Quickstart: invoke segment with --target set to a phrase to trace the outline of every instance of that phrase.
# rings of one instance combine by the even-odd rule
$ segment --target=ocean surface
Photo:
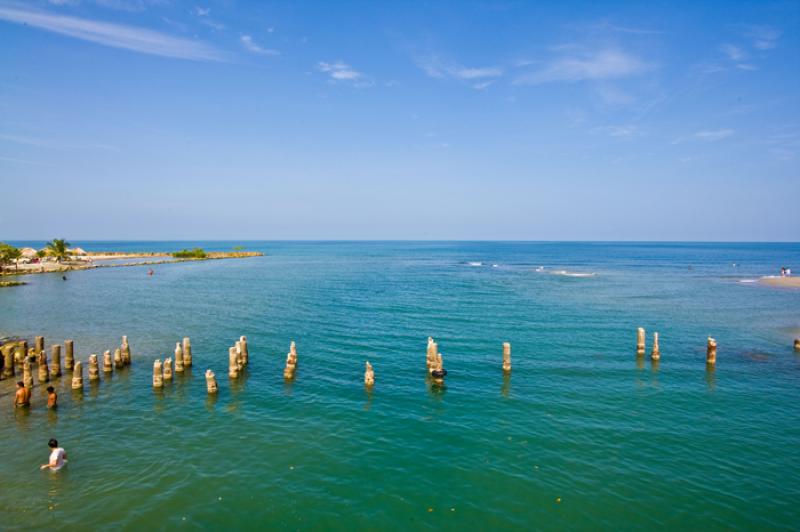
[[[791,346],[800,333],[800,292],[748,282],[788,266],[800,274],[800,244],[401,242],[75,242],[86,250],[156,251],[198,246],[223,251],[238,245],[265,253],[265,257],[157,265],[148,277],[146,267],[122,267],[75,272],[24,276],[27,286],[0,289],[0,335],[45,336],[47,345],[74,338],[77,360],[119,345],[121,335],[128,335],[134,364],[92,385],[86,377],[84,393],[73,394],[68,374],[54,382],[61,396],[58,412],[47,412],[44,388],[36,386],[31,411],[12,409],[13,381],[0,381],[0,528],[5,530],[70,528],[116,530],[211,529],[396,530],[593,529],[796,530],[800,521],[800,356]],[[191,336],[195,367],[158,392],[152,388],[152,360],[169,356],[182,337]],[[232,383],[227,376],[227,348],[242,334],[249,338],[250,363],[244,376]],[[427,336],[435,337],[449,373],[444,388],[432,387],[425,374]],[[69,465],[57,474],[38,470],[55,436],[69,455]],[[295,382],[285,384],[282,371],[291,339],[297,342],[299,357]],[[716,369],[706,369],[705,347],[709,334],[719,341]],[[512,342],[513,372],[505,377],[501,369],[503,341]],[[648,356],[636,359],[636,327],[647,328]],[[216,398],[207,396],[203,372],[214,369],[220,388]],[[376,383],[370,394],[363,385],[364,361],[374,364]],[[655,330],[660,333],[661,361],[652,364],[648,350]]]

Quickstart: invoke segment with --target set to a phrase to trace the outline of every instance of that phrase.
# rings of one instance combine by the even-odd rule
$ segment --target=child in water
[[[57,394],[53,386],[48,386],[47,388],[48,396],[47,407],[53,409],[57,408]]]
[[[40,470],[49,469],[52,471],[58,471],[64,466],[67,459],[67,455],[64,449],[58,446],[58,441],[55,439],[50,439],[48,445],[50,449],[51,453],[49,458],[49,462],[40,466]]]

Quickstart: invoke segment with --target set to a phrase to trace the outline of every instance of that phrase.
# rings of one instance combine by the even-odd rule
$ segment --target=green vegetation
[[[1,271],[4,265],[14,263],[16,270],[18,267],[16,262],[21,256],[21,250],[15,247],[5,243],[0,242],[0,269]]]
[[[207,253],[201,248],[195,248],[191,250],[185,249],[172,253],[172,256],[176,258],[202,259],[207,258]]]
[[[242,251],[246,249],[244,246],[238,245],[231,248],[235,251]]]
[[[59,263],[68,258],[69,255],[67,250],[71,244],[64,239],[53,239],[52,241],[47,243],[46,247],[48,254],[54,257]]]
[[[0,281],[0,287],[5,287],[22,286],[27,284],[27,283],[20,281]]]

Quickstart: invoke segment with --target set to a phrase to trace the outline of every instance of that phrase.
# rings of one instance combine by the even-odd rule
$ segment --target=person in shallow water
[[[67,455],[65,450],[58,446],[58,441],[55,439],[50,439],[48,445],[51,451],[48,463],[41,465],[39,468],[43,470],[48,468],[53,471],[56,471],[60,469],[64,466],[67,459]]]
[[[15,396],[14,403],[15,407],[19,407],[30,406],[30,400],[31,394],[29,390],[25,388],[23,381],[19,381],[17,384],[17,390]]]
[[[48,386],[47,388],[48,396],[47,407],[53,409],[57,407],[57,394],[53,386]]]

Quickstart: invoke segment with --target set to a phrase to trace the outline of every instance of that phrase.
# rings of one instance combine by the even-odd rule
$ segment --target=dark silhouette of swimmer
[[[67,279],[67,277],[66,276],[62,276],[62,278],[65,282]]]

